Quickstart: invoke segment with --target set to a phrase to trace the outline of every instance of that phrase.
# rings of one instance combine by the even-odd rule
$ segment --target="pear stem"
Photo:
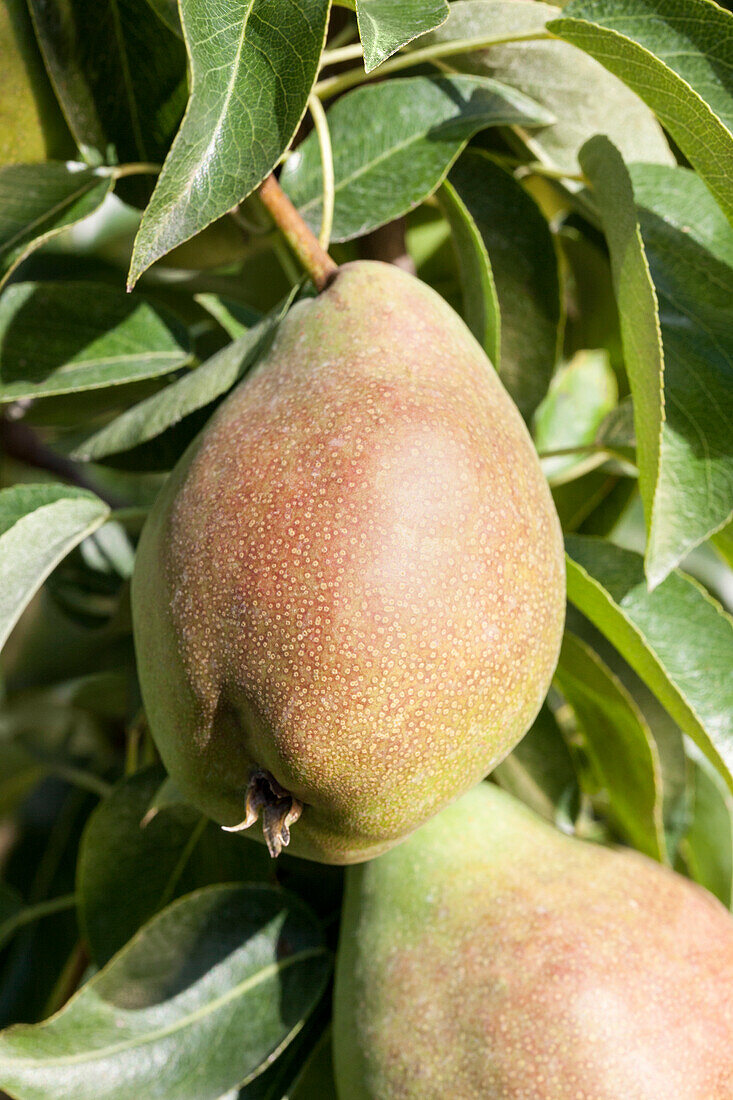
[[[301,264],[309,274],[318,291],[323,291],[329,284],[337,270],[337,266],[298,212],[284,192],[272,173],[259,187],[258,195]]]

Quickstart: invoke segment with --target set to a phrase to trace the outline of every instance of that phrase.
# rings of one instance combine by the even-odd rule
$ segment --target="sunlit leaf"
[[[641,556],[599,539],[571,536],[566,539],[569,599],[614,645],[678,723],[722,774],[733,790],[733,678],[729,675],[733,662],[733,620],[699,584],[683,574],[672,573],[651,593],[647,587]]]
[[[360,36],[364,51],[364,67],[367,72],[371,71],[403,46],[443,23],[448,16],[449,8],[446,0],[361,0],[356,0],[356,6]]]
[[[57,283],[18,283],[8,287],[0,299],[0,403],[26,398],[56,395],[127,383],[168,373],[184,365],[190,358],[185,331],[170,318],[165,317],[144,299],[103,284],[61,282]]]
[[[0,169],[0,286],[17,265],[34,249],[69,226],[87,217],[99,208],[112,187],[113,181],[110,175],[102,175],[82,165],[50,162],[36,165],[11,165]]]
[[[80,920],[96,963],[103,966],[149,918],[174,899],[196,888],[218,882],[265,879],[270,875],[269,858],[265,848],[246,838],[230,836],[187,804],[165,806],[148,821],[146,816],[151,800],[164,777],[161,770],[153,767],[120,783],[90,816],[80,845],[77,882]]]
[[[326,29],[330,0],[280,0],[274,16],[269,0],[233,0],[225,6],[205,0],[182,0],[181,13],[191,70],[191,93],[185,115],[144,216],[136,239],[129,277],[130,286],[155,261],[236,206],[264,180],[288,146],[302,118],[315,77]]]
[[[548,24],[549,31],[585,50],[636,92],[652,108],[728,214],[733,220],[733,175],[730,170],[733,147],[733,78],[729,59],[733,48],[733,16],[711,0],[573,0],[563,11],[560,18]],[[642,155],[633,159],[645,161],[653,158]]]
[[[0,1034],[0,1084],[20,1100],[99,1100],[129,1100],[131,1083],[150,1100],[216,1100],[236,1085],[258,1075],[297,1032],[321,995],[330,967],[318,924],[303,904],[279,890],[261,885],[210,886],[176,901],[153,920],[53,1018],[41,1024],[17,1027]]]
[[[410,210],[430,195],[440,184],[470,136],[484,127],[514,123],[530,126],[546,123],[552,117],[526,96],[493,80],[459,75],[455,77],[408,77],[354,90],[337,101],[328,112],[334,158],[335,187],[334,240],[344,241],[364,234]],[[315,133],[310,135],[287,161],[280,182],[309,225],[317,231],[322,217],[322,176],[320,152]]]
[[[59,484],[21,485],[0,491],[0,649],[4,643],[21,613],[51,571],[68,552],[103,522],[109,513],[109,507],[91,492]]]
[[[280,306],[192,372],[126,411],[79,446],[76,451],[76,457],[86,460],[94,460],[134,448],[154,439],[192,415],[210,406],[236,383],[256,361],[269,345],[280,319],[285,313],[294,296],[294,291]]]
[[[605,351],[581,351],[559,370],[552,380],[549,391],[535,415],[535,443],[540,456],[548,452],[565,451],[571,452],[543,459],[543,470],[552,484],[558,484],[584,472],[603,461],[606,456],[602,453],[584,452],[584,447],[594,444],[601,426],[607,416],[616,406],[618,391],[616,378]],[[573,453],[574,446],[580,449]]]
[[[519,41],[501,45],[502,38],[543,37],[548,22],[562,13],[557,6],[523,0],[454,0],[448,21],[417,44],[482,41],[495,37],[499,44],[440,58],[442,65],[458,71],[493,77],[526,93],[553,115],[553,123],[529,134],[519,125],[516,136],[535,158],[552,168],[571,174],[579,172],[577,153],[586,140],[596,133],[608,134],[622,151],[627,161],[644,160],[671,164],[675,162],[661,129],[648,107],[614,76],[589,57],[563,41]]]
[[[580,157],[593,186],[609,245],[627,366],[632,391],[640,484],[648,533],[646,569],[651,584],[659,583],[686,554],[729,520],[733,512],[733,414],[730,397],[733,380],[733,268],[718,257],[733,248],[733,231],[728,224],[716,225],[715,202],[703,184],[689,170],[639,167],[635,172],[640,201],[637,211],[632,182],[620,156],[607,139],[599,136],[586,145]],[[718,229],[714,235],[722,240],[714,253],[705,243],[713,234],[702,229],[691,235],[679,215],[694,202],[702,223]],[[669,189],[671,216],[662,217]]]

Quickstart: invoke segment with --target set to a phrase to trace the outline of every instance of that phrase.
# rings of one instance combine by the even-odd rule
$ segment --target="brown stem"
[[[363,237],[360,242],[362,256],[366,259],[379,260],[393,264],[413,275],[417,274],[415,264],[407,249],[405,237],[405,220],[400,218],[382,226]]]
[[[322,246],[283,191],[272,173],[259,187],[258,194],[298,259],[310,276],[319,292],[325,289],[329,284],[337,270],[337,266]]]
[[[29,425],[20,420],[13,420],[0,415],[0,451],[9,457],[34,468],[47,471],[75,485],[92,491],[112,507],[119,507],[123,502],[99,487],[80,470],[76,464],[65,456],[57,453],[44,443]]]

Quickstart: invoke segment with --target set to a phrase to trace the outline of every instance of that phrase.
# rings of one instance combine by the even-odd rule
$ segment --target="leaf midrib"
[[[327,952],[322,946],[301,952],[286,959],[271,963],[218,997],[180,1019],[169,1025],[147,1033],[142,1037],[136,1036],[105,1047],[70,1055],[59,1056],[47,1059],[31,1058],[15,1058],[12,1062],[13,1067],[28,1065],[40,1068],[80,1064],[98,1060],[131,1049],[137,1049],[166,1038],[190,1026],[266,980],[274,974],[281,973],[296,963],[319,956],[326,956]]]

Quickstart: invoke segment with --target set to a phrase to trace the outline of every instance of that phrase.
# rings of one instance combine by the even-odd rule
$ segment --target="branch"
[[[274,175],[271,174],[259,187],[258,195],[287,241],[291,249],[310,276],[319,292],[328,286],[337,270],[337,265],[323,248],[316,237],[281,188]]]

